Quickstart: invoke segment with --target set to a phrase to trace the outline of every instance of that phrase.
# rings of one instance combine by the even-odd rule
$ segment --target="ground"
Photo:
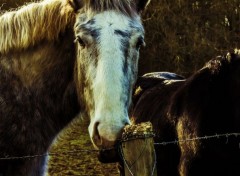
[[[56,140],[51,148],[50,153],[48,176],[118,176],[119,174],[116,167],[116,164],[103,164],[98,161],[97,156],[98,152],[92,151],[88,152],[80,150],[92,150],[94,149],[89,138],[87,127],[89,122],[82,119],[78,119],[74,123],[70,125],[65,129],[63,131]]]

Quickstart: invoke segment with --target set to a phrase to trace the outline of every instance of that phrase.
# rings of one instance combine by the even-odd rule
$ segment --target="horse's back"
[[[153,72],[145,75],[138,80],[136,86],[136,91],[134,97],[133,95],[134,106],[132,114],[132,117],[135,123],[139,123],[149,121],[153,124],[153,128],[156,133],[156,137],[154,139],[155,142],[158,143],[176,140],[176,135],[175,131],[174,126],[168,117],[167,118],[168,107],[171,101],[171,98],[176,90],[184,83],[184,78],[177,75],[173,73],[159,72]],[[157,167],[158,175],[163,175],[174,176],[178,175],[178,166],[180,155],[179,149],[177,145],[155,145],[155,148],[157,156]]]

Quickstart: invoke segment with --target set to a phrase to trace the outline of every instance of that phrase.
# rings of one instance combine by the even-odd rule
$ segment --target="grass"
[[[115,163],[111,164],[103,164],[98,161],[97,157],[98,153],[96,152],[80,152],[77,150],[90,150],[94,149],[89,138],[87,127],[89,122],[85,120],[79,119],[73,123],[66,128],[59,136],[52,146],[50,150],[49,165],[48,172],[48,176],[115,176],[119,175]],[[53,153],[53,155],[50,154]]]

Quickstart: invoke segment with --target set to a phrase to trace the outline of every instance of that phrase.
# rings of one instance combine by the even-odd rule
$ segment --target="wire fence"
[[[225,134],[217,134],[208,136],[198,137],[185,139],[181,139],[177,140],[164,142],[154,143],[154,145],[163,145],[176,144],[189,142],[202,140],[217,139],[222,138],[226,138],[226,143],[228,143],[228,141],[229,137],[233,137],[231,136],[238,138],[236,137],[240,137],[240,133],[227,133]],[[239,149],[240,147],[240,143],[239,144]],[[240,142],[240,138],[239,141]]]
[[[51,156],[66,155],[68,155],[73,154],[87,152],[85,153],[100,152],[100,150],[94,149],[78,149],[76,150],[70,151],[58,153],[50,152],[52,153],[39,154],[33,155],[17,156],[8,156],[0,157],[0,160],[14,160],[27,159],[31,159],[40,157]],[[110,150],[109,148],[108,150]]]
[[[81,153],[93,153],[93,152],[97,153],[102,151],[115,150],[119,150],[114,147],[113,148],[109,148],[100,150],[96,149],[76,149],[76,150],[58,153],[51,152],[49,153],[32,155],[16,156],[6,156],[0,157],[0,160],[15,160],[30,159],[34,159],[34,158],[50,156],[67,155]],[[154,143],[155,146],[164,146],[174,144],[184,143],[189,142],[198,141],[215,139],[226,138],[226,144],[228,143],[229,137],[236,137],[236,138],[240,137],[240,134],[240,133],[228,133],[224,134],[218,134],[206,136],[192,138],[173,140],[175,141],[166,141]],[[144,138],[141,136],[137,136],[139,137],[128,139],[131,140],[137,139],[140,138]],[[123,140],[125,141],[120,141],[119,144],[123,143],[121,142],[125,142],[128,140]],[[240,138],[239,139],[239,150],[240,148]],[[150,135],[146,137],[154,137]],[[156,138],[156,135],[155,136]]]

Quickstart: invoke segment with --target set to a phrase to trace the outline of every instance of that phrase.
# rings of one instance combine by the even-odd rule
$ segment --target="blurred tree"
[[[200,69],[206,61],[217,55],[223,54],[229,50],[240,46],[240,0],[207,0],[203,1],[199,0],[152,0],[147,10],[143,15],[146,32],[146,39],[147,47],[142,50],[140,64],[140,74],[152,71],[172,71],[187,76],[196,70]]]
[[[26,2],[33,1],[31,0],[0,0],[0,10],[3,11],[15,8],[20,6],[26,3]]]

